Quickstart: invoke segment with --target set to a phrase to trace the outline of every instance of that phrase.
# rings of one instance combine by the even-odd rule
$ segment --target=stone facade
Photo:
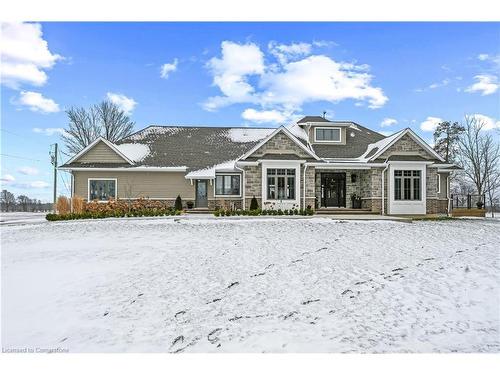
[[[305,179],[305,209],[309,206],[314,209],[316,204],[315,187],[315,180],[316,172],[314,167],[307,167],[304,174],[304,167],[302,167],[301,180],[301,186],[303,190],[304,182]],[[302,190],[301,192],[302,195]]]
[[[393,154],[407,154],[411,153],[413,155],[417,155],[422,157],[428,159],[430,158],[429,153],[423,148],[407,134],[406,134],[398,140],[395,144],[390,147],[383,153],[377,159],[384,160],[388,157]]]
[[[285,134],[283,132],[279,132],[267,142],[250,155],[252,157],[261,157],[267,154],[294,154],[302,158],[309,159],[312,157],[305,150],[300,147]]]
[[[257,200],[260,208],[262,205],[262,169],[261,164],[257,166],[244,166],[245,174],[244,188],[245,190],[245,206],[247,209],[250,207],[251,199],[255,196]]]

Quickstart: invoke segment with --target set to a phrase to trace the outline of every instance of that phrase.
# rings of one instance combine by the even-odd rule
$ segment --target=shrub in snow
[[[250,210],[257,210],[259,208],[257,200],[255,196],[253,196],[251,200],[250,206]]]
[[[77,195],[76,195],[71,198],[71,210],[73,213],[77,213],[79,214],[84,212],[85,208],[85,203],[83,198]]]
[[[181,195],[178,195],[175,201],[175,209],[181,211],[182,209],[182,200],[180,196]]]
[[[64,215],[69,213],[70,211],[70,202],[68,198],[64,196],[59,196],[57,199],[55,209],[57,213]]]

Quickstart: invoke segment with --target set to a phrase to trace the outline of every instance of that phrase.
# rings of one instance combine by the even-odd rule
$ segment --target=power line
[[[15,158],[20,159],[29,160],[37,162],[41,162],[41,160],[28,158],[24,157],[17,156],[13,155],[5,154],[1,153],[3,154],[0,154],[1,156]]]

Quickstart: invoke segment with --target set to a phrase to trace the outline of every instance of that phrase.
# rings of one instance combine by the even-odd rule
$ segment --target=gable
[[[73,162],[86,163],[123,163],[127,161],[103,141],[100,141],[91,148],[77,159],[73,160]]]
[[[262,158],[265,156],[267,159],[271,155],[291,154],[305,159],[310,159],[311,155],[298,145],[287,135],[281,130],[268,140],[256,150],[254,152],[247,156],[247,158]]]
[[[405,134],[380,155],[376,158],[383,160],[392,155],[414,155],[418,158],[419,157],[426,159],[433,160],[437,160],[436,157],[418,143],[408,134]]]

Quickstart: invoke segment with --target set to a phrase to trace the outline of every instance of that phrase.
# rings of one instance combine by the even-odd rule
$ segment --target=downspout
[[[236,169],[242,172],[242,181],[241,185],[242,195],[242,209],[245,210],[246,208],[246,200],[245,189],[246,183],[245,174],[245,170],[235,165],[235,169]]]
[[[448,173],[446,180],[446,194],[448,202],[448,209],[447,216],[451,216],[452,215],[451,208],[451,200],[449,192],[450,192],[449,185],[449,179],[450,177]]]
[[[306,173],[308,165],[306,164],[304,165],[303,180],[303,196],[302,205],[302,209],[305,209],[306,190]]]
[[[385,214],[385,198],[384,200],[385,194],[385,173],[387,170],[389,166],[389,164],[387,164],[389,157],[387,157],[384,163],[386,166],[383,170],[381,176],[382,195],[381,198],[381,215],[384,216]]]

